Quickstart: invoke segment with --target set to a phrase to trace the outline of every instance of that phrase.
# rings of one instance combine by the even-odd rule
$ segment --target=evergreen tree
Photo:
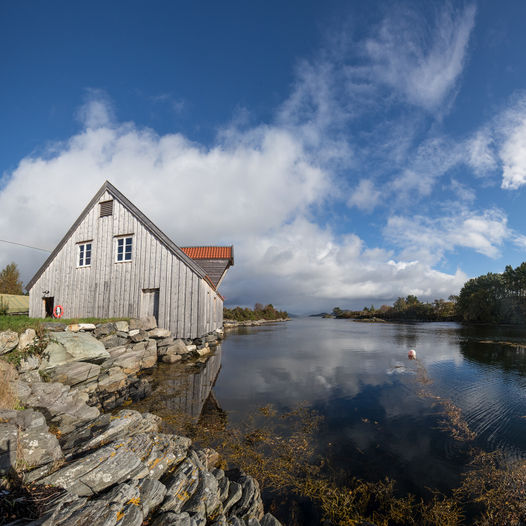
[[[7,265],[0,273],[0,293],[6,294],[10,294],[23,295],[22,281],[20,279],[20,274],[16,264],[14,262]]]

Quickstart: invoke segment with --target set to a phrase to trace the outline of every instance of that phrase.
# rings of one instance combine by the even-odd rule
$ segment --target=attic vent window
[[[100,217],[111,216],[113,212],[113,200],[108,200],[110,201],[105,201],[100,203]]]

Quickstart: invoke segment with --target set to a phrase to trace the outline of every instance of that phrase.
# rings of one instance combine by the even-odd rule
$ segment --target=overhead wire
[[[7,240],[0,239],[0,242],[2,242],[14,245],[20,246],[37,250],[49,253],[53,252],[52,251],[45,249],[24,244]]]

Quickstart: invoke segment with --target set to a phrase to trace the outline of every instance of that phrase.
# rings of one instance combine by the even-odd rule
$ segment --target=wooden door
[[[158,323],[159,307],[159,289],[143,289],[142,294],[141,302],[140,317],[154,316]]]

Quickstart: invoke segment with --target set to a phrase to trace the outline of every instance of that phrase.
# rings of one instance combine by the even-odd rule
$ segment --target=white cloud
[[[493,209],[481,212],[469,211],[458,204],[454,207],[460,209],[458,213],[432,219],[421,216],[391,216],[383,233],[400,246],[404,247],[402,254],[404,258],[414,258],[432,265],[438,263],[448,251],[453,251],[457,247],[463,247],[472,249],[479,253],[492,258],[500,257],[500,248],[505,241],[514,239],[516,235],[507,225],[507,217],[502,211]]]
[[[322,205],[335,188],[330,174],[311,162],[300,140],[288,131],[278,127],[258,127],[241,134],[234,131],[226,135],[229,140],[206,149],[178,134],[159,135],[148,129],[140,129],[130,123],[120,124],[113,121],[95,128],[91,125],[101,113],[101,101],[91,101],[84,110],[86,127],[66,142],[52,145],[43,157],[26,157],[12,173],[5,176],[6,183],[0,192],[0,238],[53,249],[104,180],[110,180],[178,244],[234,243],[236,250],[236,264],[225,281],[223,291],[230,300],[250,304],[256,301],[270,302],[297,311],[306,311],[321,306],[329,308],[337,299],[352,301],[388,300],[412,292],[431,297],[457,292],[465,276],[461,272],[451,275],[435,271],[426,263],[393,263],[392,252],[368,246],[353,233],[341,238],[310,220],[311,208]],[[26,282],[44,259],[40,253],[8,246],[0,254],[0,268],[14,259],[20,265]]]
[[[356,188],[353,192],[348,201],[348,206],[354,206],[364,211],[369,212],[373,210],[377,205],[381,196],[381,192],[375,188],[374,184],[371,180],[365,179],[361,179]]]
[[[526,114],[522,116],[522,120],[510,129],[508,134],[499,152],[502,163],[502,188],[511,190],[515,190],[526,184]]]
[[[384,19],[377,35],[368,39],[365,44],[365,53],[371,62],[371,76],[396,90],[410,103],[433,111],[439,108],[454,88],[463,69],[470,35],[474,25],[476,9],[472,4],[459,13],[455,12],[452,8],[444,7],[433,22],[428,25],[422,16],[406,9],[401,8]]]
[[[497,166],[497,160],[493,148],[493,143],[494,141],[488,128],[477,131],[473,137],[467,141],[467,146],[468,156],[467,163],[475,170],[476,175],[483,175],[494,170]]]

